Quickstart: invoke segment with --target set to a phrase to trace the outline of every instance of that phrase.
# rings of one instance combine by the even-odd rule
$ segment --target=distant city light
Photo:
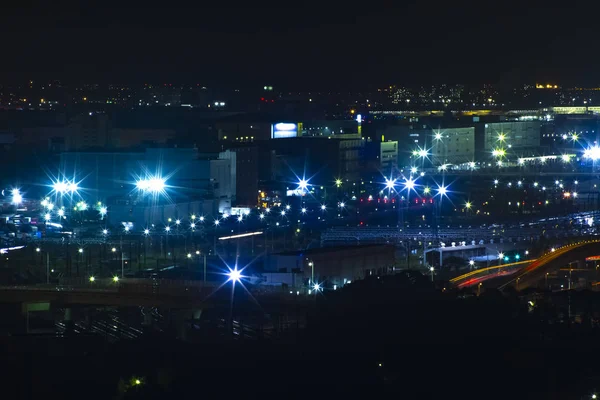
[[[195,229],[196,228],[196,224],[192,222],[190,225],[191,229]]]
[[[466,202],[465,204],[465,208],[470,209],[472,206],[471,202]]]
[[[108,234],[108,230],[107,229],[103,229],[102,231],[103,235],[107,235]]]
[[[220,223],[221,222],[217,219],[215,219],[214,224],[216,226],[218,226]]]
[[[404,183],[403,181],[404,188],[408,190],[409,191],[414,189],[415,187],[415,180],[411,179],[406,179]]]
[[[145,235],[149,235],[150,231],[150,230],[146,228],[145,230],[144,228],[144,233]]]
[[[298,184],[299,188],[303,190],[306,190],[308,186],[308,182],[304,179],[301,179]]]
[[[428,151],[425,149],[420,149],[418,152],[419,157],[426,158],[428,157]]]
[[[494,183],[496,186],[499,182],[499,180],[497,179],[496,180],[495,178]]]
[[[263,213],[262,213],[260,214],[259,215],[259,219],[261,219],[261,220],[265,218],[263,217],[265,217]]]
[[[169,232],[171,230],[170,226],[166,226],[165,229],[166,232]]]
[[[326,209],[326,205],[324,204],[322,204],[320,208],[321,208],[321,210],[325,211]]]
[[[229,280],[235,283],[240,281],[242,277],[241,272],[241,271],[236,268],[238,267],[236,267],[232,270],[231,268],[228,274]]]
[[[418,168],[413,166],[410,170],[412,174],[413,174],[417,173],[418,169]]]
[[[600,147],[596,146],[594,146],[589,148],[584,151],[584,157],[592,159],[592,161],[596,161],[596,160],[600,159]]]
[[[438,186],[437,191],[440,196],[448,195],[447,194],[447,186]]]
[[[345,206],[345,204],[346,203],[343,202],[339,203],[339,206],[342,208],[346,207]]]
[[[280,214],[283,216],[287,215],[286,214],[286,211],[285,210],[281,210]]]
[[[437,140],[441,140],[443,136],[442,134],[438,132],[439,133],[435,133],[435,139]]]
[[[51,219],[51,214],[47,213],[44,216],[45,221],[50,221]]]
[[[100,214],[103,216],[107,214],[107,207],[101,207],[100,210]]]
[[[291,208],[291,206],[290,205],[286,205],[285,208],[286,210],[290,210]]]
[[[307,209],[303,207],[301,210],[301,213],[304,214],[307,212]]]
[[[204,216],[200,216],[199,219],[201,222],[204,222],[205,218]]]
[[[389,179],[386,178],[386,182],[385,184],[387,189],[393,189],[395,184],[395,180]]]
[[[159,177],[154,177],[147,179],[143,179],[136,182],[136,187],[140,190],[147,192],[154,193],[159,193],[164,191],[166,186],[166,181]]]
[[[23,198],[19,190],[19,189],[14,188],[16,189],[12,189],[11,193],[12,195],[12,204],[17,205],[21,204],[23,200]]]

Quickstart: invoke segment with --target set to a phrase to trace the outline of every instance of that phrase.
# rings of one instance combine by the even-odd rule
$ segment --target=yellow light
[[[355,114],[355,110],[353,109],[351,109],[350,112],[351,114]]]
[[[87,101],[87,97],[83,97],[83,101]]]
[[[466,208],[469,209],[473,206],[472,205],[471,202],[467,202],[465,205]]]
[[[342,180],[340,179],[336,179],[336,180],[335,182],[338,187],[341,186],[342,182]]]
[[[134,383],[136,384],[134,385],[140,385],[141,383],[142,382],[138,379],[135,379]]]
[[[506,137],[505,134],[499,134],[498,139],[498,141],[504,141]]]
[[[425,187],[424,189],[424,193],[427,194],[431,193],[430,192],[430,188],[429,187]]]
[[[119,281],[119,277],[118,276],[114,276],[113,278],[113,282],[118,282]]]

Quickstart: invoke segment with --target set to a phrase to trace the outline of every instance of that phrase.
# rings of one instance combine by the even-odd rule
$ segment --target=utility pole
[[[203,259],[204,263],[203,274],[204,285],[206,286],[206,277],[207,279],[206,273],[207,261],[206,254],[204,254]]]
[[[46,283],[49,284],[49,252],[47,252],[46,257]]]

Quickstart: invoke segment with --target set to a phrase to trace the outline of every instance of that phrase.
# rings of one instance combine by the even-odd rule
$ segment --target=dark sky
[[[60,79],[64,81],[131,82],[193,82],[205,84],[259,85],[268,84],[300,89],[309,88],[379,85],[388,83],[487,82],[527,82],[539,80],[556,80],[560,83],[598,84],[600,53],[596,47],[600,24],[593,20],[594,8],[548,8],[549,3],[481,1],[477,3],[421,1],[418,5],[399,1],[313,2],[274,2],[272,7],[260,2],[244,2],[244,8],[222,1],[210,0],[177,7],[178,1],[164,2],[159,7],[150,2],[110,7],[106,2],[85,2],[67,7],[53,2],[3,4],[0,10],[0,32],[2,39],[0,69],[2,83],[14,79]]]

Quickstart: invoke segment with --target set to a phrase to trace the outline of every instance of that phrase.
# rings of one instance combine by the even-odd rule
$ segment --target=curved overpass
[[[535,261],[535,259],[527,260],[505,264],[484,268],[477,269],[451,279],[450,282],[453,286],[460,288],[468,287],[490,279],[493,279],[502,276],[510,275],[516,272],[522,267]]]
[[[547,253],[537,259],[502,265],[476,270],[449,280],[455,287],[462,288],[471,286],[486,282],[486,287],[494,287],[503,289],[509,286],[514,286],[519,290],[535,285],[540,280],[545,278],[545,274],[570,262],[578,261],[585,262],[585,260],[600,253],[600,240],[587,240],[578,242],[561,247]]]
[[[545,278],[546,273],[550,271],[561,267],[570,262],[581,262],[585,263],[586,258],[597,255],[600,249],[600,240],[586,240],[564,246],[547,253],[529,265],[523,268],[506,280],[497,286],[500,290],[510,286],[515,286],[518,291],[537,284],[537,282]]]

